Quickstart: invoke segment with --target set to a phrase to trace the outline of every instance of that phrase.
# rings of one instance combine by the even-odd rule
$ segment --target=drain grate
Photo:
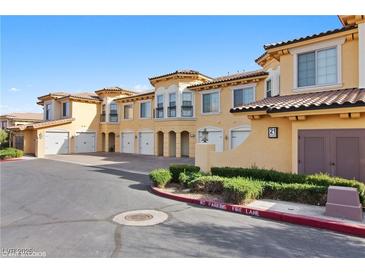
[[[153,215],[149,214],[139,213],[135,214],[130,214],[125,216],[124,218],[128,221],[144,221],[149,220],[153,218]]]
[[[113,221],[119,224],[121,224],[131,226],[149,226],[158,224],[163,222],[167,220],[169,216],[165,213],[161,211],[153,210],[135,210],[137,211],[132,211],[121,213],[117,215],[113,218]]]

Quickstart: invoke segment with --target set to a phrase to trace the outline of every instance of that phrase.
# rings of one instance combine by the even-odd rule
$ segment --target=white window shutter
[[[272,96],[276,96],[280,94],[280,67],[275,68],[277,69],[271,71],[272,87]]]

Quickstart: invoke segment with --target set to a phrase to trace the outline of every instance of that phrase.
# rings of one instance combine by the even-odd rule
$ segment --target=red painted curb
[[[176,194],[169,193],[155,187],[151,186],[151,191],[155,194],[159,195],[163,197],[173,199],[179,201],[223,210],[237,213],[252,216],[265,218],[280,221],[323,229],[339,232],[346,234],[358,236],[365,238],[365,225],[350,224],[336,221],[301,215],[286,213],[270,210],[264,210],[240,205],[236,205],[212,201],[184,197]]]
[[[25,160],[21,158],[11,158],[9,159],[0,159],[0,162],[10,162],[14,161]]]

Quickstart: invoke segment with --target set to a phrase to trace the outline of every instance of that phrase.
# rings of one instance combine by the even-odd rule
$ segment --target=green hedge
[[[224,183],[227,179],[222,177],[216,176],[202,176],[190,182],[189,186],[193,192],[198,192],[217,193],[222,193],[223,191],[223,187]]]
[[[225,181],[223,187],[223,197],[225,202],[237,204],[241,204],[247,201],[253,200],[258,198],[262,195],[263,186],[260,181],[253,180],[246,178],[232,178]]]
[[[23,156],[23,151],[13,148],[5,148],[0,150],[0,159],[14,158],[18,158]]]
[[[265,198],[279,200],[296,202],[317,205],[325,205],[326,201],[327,193],[327,186],[304,184],[283,184],[272,182],[262,182],[263,190],[263,197]]]
[[[333,177],[326,174],[305,175],[301,174],[286,173],[273,170],[262,169],[256,168],[242,168],[220,167],[212,167],[211,170],[212,175],[216,175],[224,177],[241,177],[250,178],[263,181],[270,182],[276,182],[282,184],[300,184],[313,185],[326,186],[327,188],[332,185],[337,186],[353,187],[357,189],[359,193],[359,197],[362,204],[365,205],[365,184],[355,180],[351,180],[338,177]]]
[[[181,174],[180,172],[179,178],[178,180],[182,187],[189,187],[190,189],[191,183],[191,182],[200,177],[204,175],[200,172],[182,172]]]
[[[160,168],[162,169],[156,169],[150,172],[149,177],[150,175],[150,178],[156,187],[162,188],[166,186],[166,184],[170,182],[172,178],[170,171],[168,169],[164,169]]]
[[[258,180],[271,182],[290,183],[306,183],[306,176],[300,174],[286,173],[273,170],[262,169],[253,167],[254,168],[244,168],[222,167],[212,167],[211,170],[212,175],[216,175],[224,177],[241,177],[250,178]]]
[[[171,164],[169,168],[170,171],[172,176],[172,181],[176,182],[180,181],[179,180],[180,173],[185,172],[196,173],[200,171],[200,167],[194,166],[195,165],[179,164]]]

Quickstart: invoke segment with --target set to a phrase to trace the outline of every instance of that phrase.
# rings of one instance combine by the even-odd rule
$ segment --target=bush
[[[327,196],[327,188],[326,186],[307,184],[282,184],[274,182],[262,182],[263,190],[263,197],[265,198],[279,200],[296,202],[317,205],[325,205]]]
[[[169,169],[171,173],[172,177],[172,181],[176,182],[180,181],[179,180],[180,173],[185,172],[196,173],[200,171],[200,167],[194,166],[195,165],[179,164],[172,164],[174,165],[170,165]]]
[[[357,189],[358,191],[360,200],[363,205],[365,205],[365,184],[354,180],[345,179],[340,177],[333,177],[323,173],[318,173],[320,174],[308,175],[307,178],[307,183],[310,184],[322,186],[326,186],[327,187],[333,185],[333,186],[337,186],[352,187]]]
[[[151,180],[153,181],[154,185],[160,188],[162,188],[166,186],[166,184],[170,182],[172,178],[170,171],[168,169],[164,169],[160,168],[162,169],[156,169],[152,171],[151,171],[149,175]]]
[[[300,174],[286,173],[273,170],[262,169],[254,167],[250,168],[243,168],[221,167],[212,167],[211,170],[212,175],[216,175],[226,177],[241,177],[250,178],[258,180],[265,181],[285,183],[306,183],[306,176]]]
[[[322,173],[313,175],[309,175],[286,173],[273,170],[261,169],[255,167],[251,168],[242,168],[220,167],[212,167],[211,170],[212,175],[216,175],[226,177],[241,177],[250,178],[263,181],[270,182],[276,182],[282,184],[300,184],[322,186],[326,186],[326,190],[330,186],[338,186],[353,187],[358,189],[360,201],[365,206],[365,184],[354,180],[350,180],[338,177],[333,177]]]
[[[13,148],[5,148],[0,150],[0,159],[14,158],[18,158],[23,156],[23,151]]]
[[[259,198],[261,196],[263,187],[261,182],[245,178],[232,178],[228,179],[224,182],[223,189],[223,197],[225,202],[237,204],[241,204],[247,201]]]
[[[227,179],[222,177],[216,176],[201,176],[190,182],[189,187],[190,187],[192,191],[197,192],[218,193],[222,193],[223,191],[223,187],[224,183]]]
[[[200,172],[182,172],[181,174],[180,172],[179,178],[178,180],[181,185],[181,186],[186,187],[190,187],[192,181],[204,175]]]

